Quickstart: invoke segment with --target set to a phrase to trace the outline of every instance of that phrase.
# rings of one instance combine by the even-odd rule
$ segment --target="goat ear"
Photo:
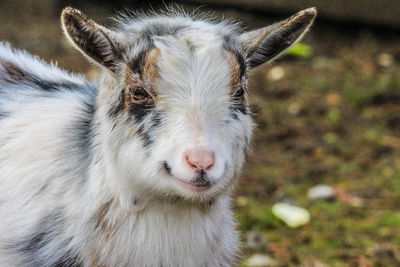
[[[68,7],[63,10],[61,17],[62,27],[67,37],[74,46],[81,52],[90,59],[112,71],[115,72],[116,63],[120,56],[118,45],[115,39],[114,33],[110,30],[96,23],[80,11],[79,10]]]
[[[246,55],[247,63],[251,69],[273,59],[299,41],[311,26],[316,16],[317,12],[315,8],[310,8],[299,12],[286,20],[285,20],[264,28],[242,33],[239,37],[239,42]]]

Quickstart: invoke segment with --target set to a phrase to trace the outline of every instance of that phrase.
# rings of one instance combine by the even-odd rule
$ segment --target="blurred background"
[[[320,13],[313,27],[300,44],[272,64],[263,65],[250,75],[250,86],[252,102],[260,107],[256,119],[258,126],[253,143],[254,151],[249,157],[235,196],[235,214],[242,232],[243,250],[243,266],[400,266],[400,52],[400,2],[396,0],[334,0],[183,0],[174,2],[190,10],[210,11],[213,15],[240,21],[248,30],[263,26],[284,18],[301,9],[316,6]],[[112,25],[111,17],[125,8],[147,10],[161,8],[173,1],[97,0],[0,0],[0,40],[10,42],[15,48],[23,48],[49,61],[57,61],[61,67],[74,72],[83,72],[91,79],[96,78],[97,72],[63,37],[59,23],[60,10],[67,5],[81,9],[101,24]]]

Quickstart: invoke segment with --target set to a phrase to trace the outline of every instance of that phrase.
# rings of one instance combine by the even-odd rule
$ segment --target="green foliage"
[[[310,58],[312,55],[312,50],[311,46],[303,43],[298,43],[292,47],[287,51],[286,50],[285,55],[294,57],[299,58]]]

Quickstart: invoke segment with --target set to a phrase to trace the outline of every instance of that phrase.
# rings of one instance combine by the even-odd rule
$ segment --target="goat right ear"
[[[61,19],[63,31],[74,46],[83,54],[93,61],[105,67],[113,72],[115,72],[116,63],[120,57],[120,50],[114,36],[114,33],[110,30],[96,23],[80,11],[69,7],[67,7],[62,12]]]
[[[239,37],[239,42],[246,55],[247,62],[250,68],[253,68],[266,62],[270,61],[299,41],[313,23],[317,13],[315,8],[310,8],[299,12],[286,20],[285,20],[264,28],[242,33]]]

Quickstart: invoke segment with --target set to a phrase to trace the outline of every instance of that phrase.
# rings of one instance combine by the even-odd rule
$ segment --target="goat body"
[[[311,24],[315,16],[315,9],[307,9],[282,22],[254,31],[240,33],[237,26],[224,22],[215,23],[208,20],[183,14],[147,16],[136,19],[122,18],[118,28],[111,30],[97,24],[78,10],[67,8],[62,13],[63,28],[69,40],[85,55],[103,70],[98,84],[89,83],[84,77],[71,74],[26,53],[12,49],[6,44],[0,45],[0,218],[0,266],[232,266],[238,258],[239,244],[230,205],[230,196],[247,151],[253,128],[247,97],[247,71],[272,59],[298,41]]]

